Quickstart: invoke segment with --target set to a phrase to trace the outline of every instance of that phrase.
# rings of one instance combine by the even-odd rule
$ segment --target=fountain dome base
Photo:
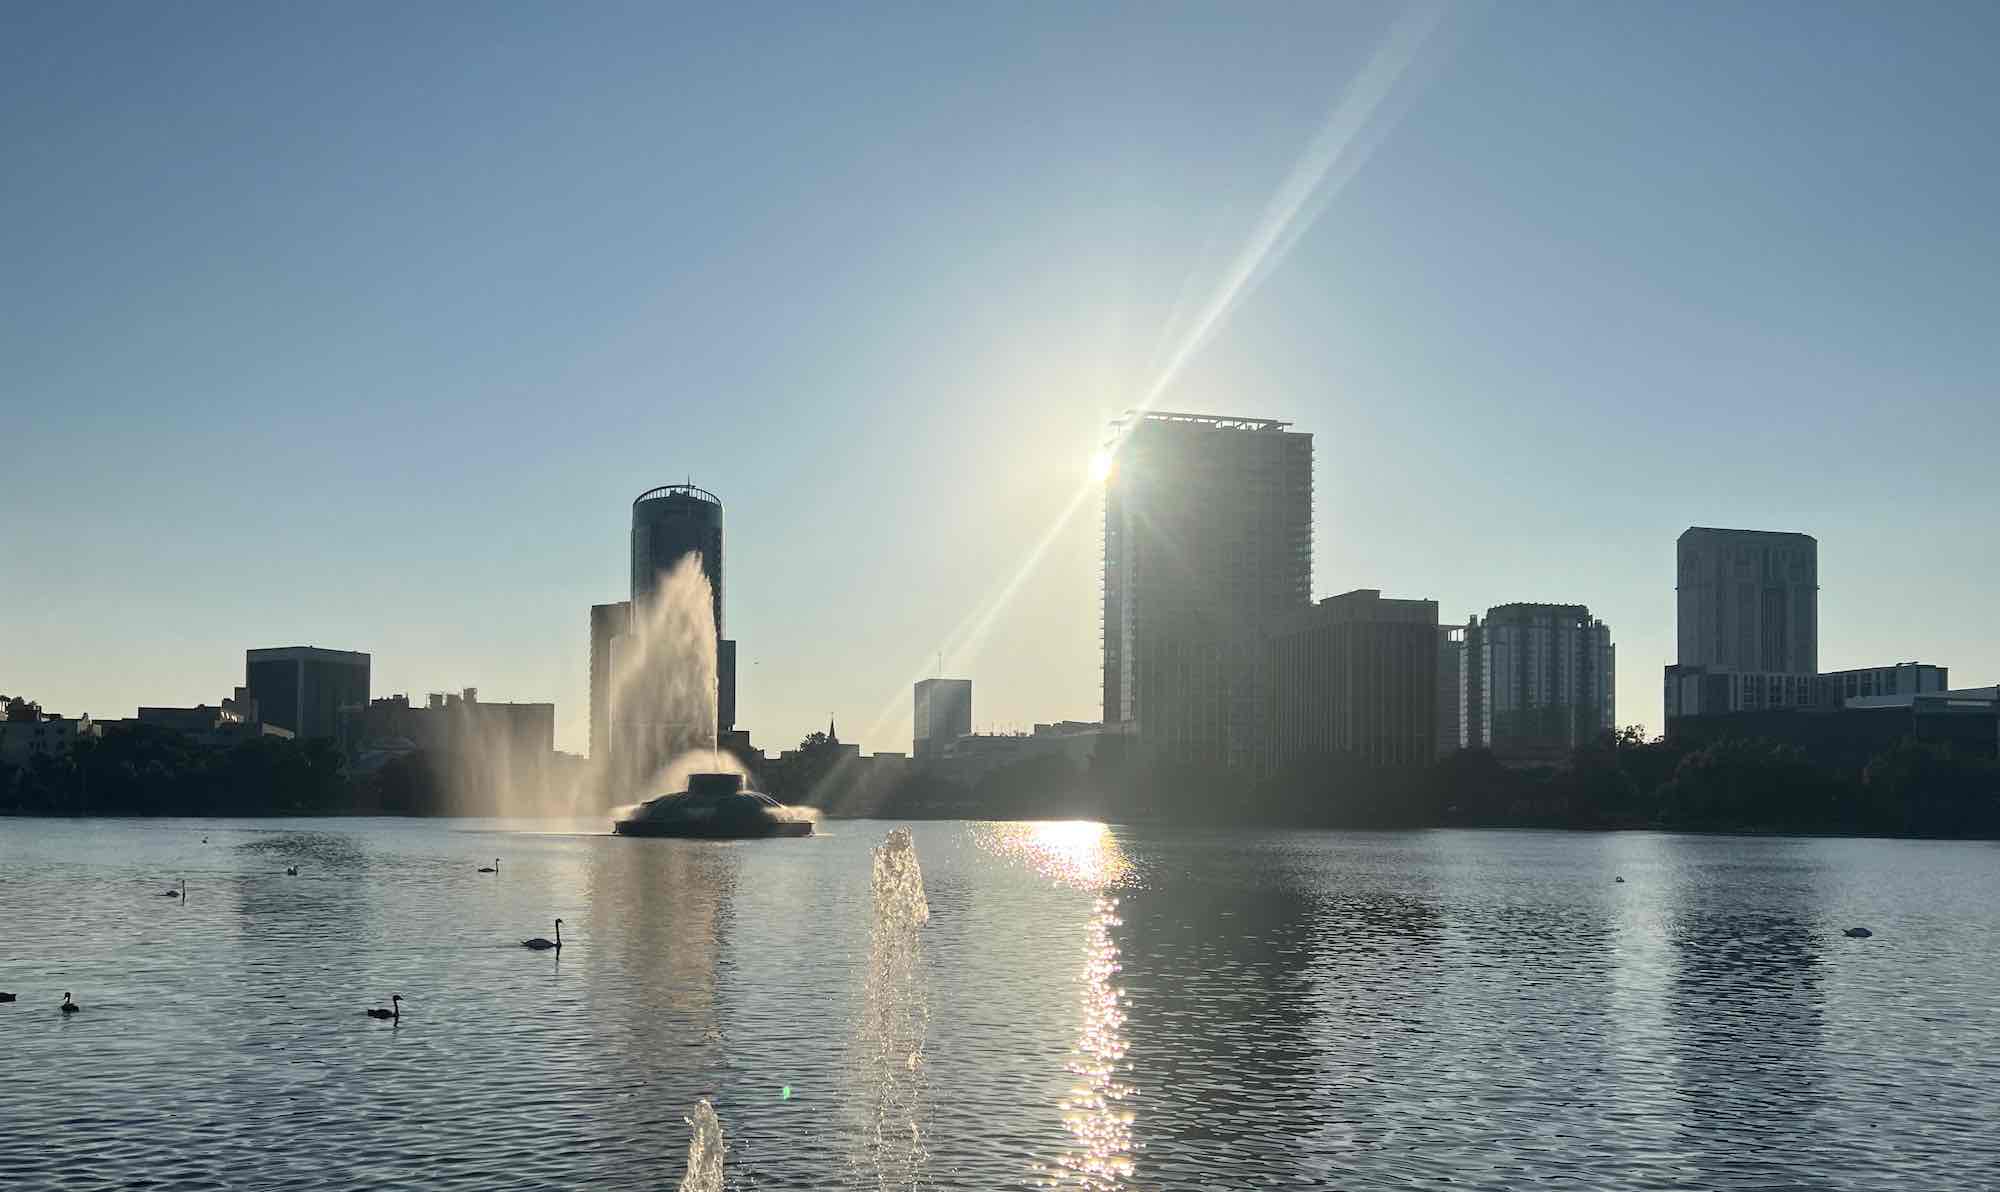
[[[708,839],[749,839],[808,836],[813,832],[811,813],[785,805],[765,794],[746,789],[741,775],[730,773],[698,773],[689,776],[687,791],[662,795],[640,804],[628,818],[614,822],[614,831],[619,835]]]

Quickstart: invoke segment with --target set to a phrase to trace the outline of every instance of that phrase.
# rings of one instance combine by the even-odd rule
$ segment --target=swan
[[[61,1012],[65,1014],[72,1014],[81,1011],[82,1007],[71,1000],[72,994],[66,991],[64,997],[64,1001],[60,1007]]]
[[[399,1021],[400,1013],[400,994],[392,994],[392,1007],[388,1009],[378,1008],[370,1008],[365,1013],[371,1018],[383,1020],[394,1020]]]
[[[170,889],[161,893],[160,897],[181,898],[185,898],[185,880],[181,879],[179,885],[179,889]]]
[[[555,921],[556,940],[552,941],[542,937],[536,937],[523,941],[522,946],[534,950],[545,950],[554,949],[558,950],[562,947],[560,930],[563,920],[558,917]]]
[[[499,860],[497,857],[492,867],[480,867],[476,872],[483,873],[490,873],[497,874],[498,870]]]

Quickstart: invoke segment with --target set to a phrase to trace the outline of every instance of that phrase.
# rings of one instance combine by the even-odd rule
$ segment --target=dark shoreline
[[[1741,826],[1688,827],[1675,825],[1504,823],[1342,824],[1250,821],[1226,822],[1209,819],[1134,818],[1109,819],[1090,814],[1072,813],[989,815],[884,811],[862,814],[822,813],[825,820],[839,822],[1001,823],[1098,822],[1110,828],[1169,829],[1223,833],[1247,831],[1281,833],[1395,834],[1445,831],[1540,832],[1590,834],[1649,833],[1666,835],[1762,838],[1889,840],[2000,843],[2000,834],[1947,834]],[[240,821],[380,819],[439,820],[544,819],[554,821],[595,818],[596,813],[576,816],[504,816],[498,813],[415,813],[354,809],[317,812],[291,811],[227,814],[143,814],[95,813],[53,814],[12,810],[0,811],[0,821],[36,819],[71,821],[152,821],[159,820]],[[602,813],[609,834],[610,812]]]

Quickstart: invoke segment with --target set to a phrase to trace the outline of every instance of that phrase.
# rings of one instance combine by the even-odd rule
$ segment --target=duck
[[[400,1015],[400,994],[392,994],[391,1000],[392,1004],[391,1008],[371,1008],[365,1011],[366,1015],[374,1019],[399,1021]]]
[[[17,1001],[17,995],[11,992],[0,991],[0,1003],[10,1003]]]
[[[285,871],[286,875],[291,876],[297,876],[299,873],[299,868],[295,865],[291,865]]]
[[[493,866],[489,867],[480,867],[476,872],[483,873],[488,873],[497,874],[498,870],[499,860],[500,859],[496,858]]]
[[[1843,934],[1848,937],[1853,938],[1870,938],[1874,934],[1871,930],[1865,927],[1851,927],[1844,930]]]
[[[72,1001],[72,993],[65,991],[64,1000],[60,1007],[61,1014],[73,1014],[81,1011],[82,1007]]]
[[[522,946],[532,950],[559,950],[562,946],[560,929],[563,923],[563,919],[557,918],[555,922],[556,939],[552,941],[546,938],[540,937],[531,938],[523,941]]]
[[[181,878],[178,889],[170,889],[163,892],[158,896],[180,899],[185,897],[185,880]]]
[[[1626,880],[1622,875],[1614,876],[1614,884],[1624,884]]]

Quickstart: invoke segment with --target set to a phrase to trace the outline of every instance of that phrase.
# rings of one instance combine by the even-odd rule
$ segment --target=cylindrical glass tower
[[[689,552],[698,553],[712,592],[713,612],[718,638],[724,633],[723,507],[718,497],[708,491],[686,484],[665,486],[642,493],[633,503],[631,537],[631,595],[636,609],[653,596],[663,577]]]

